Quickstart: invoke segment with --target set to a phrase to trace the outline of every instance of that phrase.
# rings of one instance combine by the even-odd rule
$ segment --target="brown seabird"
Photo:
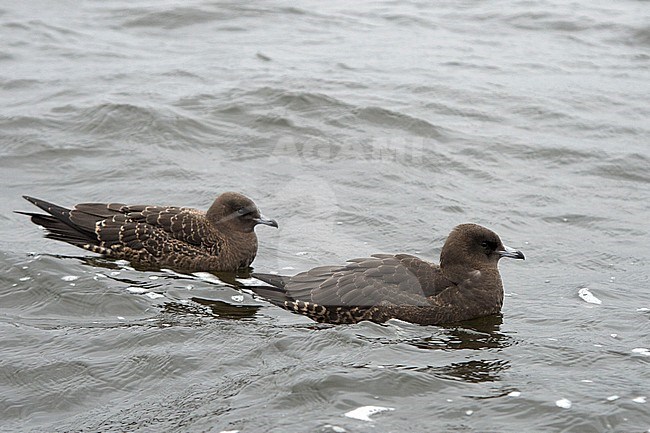
[[[256,256],[258,243],[254,229],[256,225],[261,224],[278,227],[277,221],[263,217],[252,200],[241,194],[233,192],[225,192],[217,197],[207,212],[187,207],[140,205],[128,205],[117,203],[81,203],[69,209],[31,197],[23,197],[50,215],[16,211],[31,217],[32,222],[48,230],[46,237],[65,242],[110,258],[129,260],[133,265],[145,268],[168,268],[182,272],[215,271],[229,272],[250,266]]]
[[[524,259],[523,253],[504,245],[497,234],[487,228],[474,224],[460,224],[452,230],[441,251],[440,266],[407,254],[376,254],[368,258],[352,259],[344,266],[322,266],[293,276],[253,273],[254,277],[272,286],[247,286],[251,290],[272,303],[293,312],[301,314],[319,322],[342,324],[356,323],[365,320],[381,323],[393,318],[418,324],[429,325],[458,322],[499,313],[503,303],[503,287],[497,265],[500,258],[505,257]]]

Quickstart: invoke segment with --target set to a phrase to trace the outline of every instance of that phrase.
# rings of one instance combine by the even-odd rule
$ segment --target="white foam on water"
[[[509,393],[508,392],[507,396],[514,397],[518,397],[522,394],[521,393],[520,391],[513,391]]]
[[[612,395],[606,398],[608,399],[606,400],[610,401],[614,401],[620,398],[620,396],[616,395]]]
[[[64,281],[68,281],[69,282],[77,280],[80,277],[72,275],[67,275],[69,276],[64,276],[60,278]]]
[[[646,356],[650,356],[650,350],[646,348],[634,348],[633,350],[632,348],[632,353],[641,354],[639,355]]]
[[[640,396],[633,399],[632,400],[633,402],[638,403],[646,403],[646,397],[644,396]]]
[[[221,285],[223,284],[217,277],[212,274],[205,272],[196,272],[192,274],[201,280],[204,281]]]
[[[598,305],[602,304],[602,301],[592,294],[590,290],[587,288],[581,288],[578,292],[579,297],[585,301],[586,302],[592,304],[598,304]]]
[[[145,293],[145,295],[152,299],[164,298],[164,295],[158,293],[152,292],[149,292]]]
[[[235,295],[231,296],[231,299],[236,302],[243,302],[244,300],[244,296],[242,295]]]
[[[567,409],[571,408],[572,404],[573,403],[569,400],[565,398],[561,398],[563,399],[560,399],[555,402],[556,406],[561,407],[559,408]]]
[[[160,270],[165,273],[182,278],[186,278],[184,279],[191,278],[191,276],[190,275],[177,272],[171,269],[165,268],[161,268]]]
[[[130,286],[126,288],[127,291],[134,294],[141,294],[149,292],[147,291],[149,290],[140,287]]]
[[[356,419],[363,421],[371,421],[370,416],[380,412],[389,411],[393,411],[395,408],[376,406],[363,406],[358,408],[351,411],[345,413],[344,416],[351,418]]]

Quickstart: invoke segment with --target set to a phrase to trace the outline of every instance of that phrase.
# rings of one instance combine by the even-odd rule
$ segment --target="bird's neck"
[[[254,259],[256,255],[258,247],[258,243],[255,231],[247,232],[234,231],[229,233],[228,237],[227,248],[223,251],[223,255],[228,257],[233,261],[239,263],[239,267],[246,267],[250,265]]]
[[[457,285],[462,286],[466,284],[476,287],[481,287],[487,290],[493,288],[498,289],[502,289],[502,281],[497,267],[490,267],[468,268],[466,264],[451,265],[447,263],[445,267],[441,265],[441,273],[449,280]]]

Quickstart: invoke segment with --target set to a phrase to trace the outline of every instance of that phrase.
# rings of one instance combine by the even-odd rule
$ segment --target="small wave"
[[[509,151],[517,154],[524,159],[532,159],[544,162],[546,166],[561,166],[577,164],[585,164],[591,161],[601,160],[604,156],[603,152],[599,151],[592,151],[573,149],[565,147],[551,146],[544,147],[536,146],[527,146],[525,147],[519,147],[510,149]]]
[[[41,82],[39,80],[31,79],[11,79],[7,80],[0,80],[0,88],[4,90],[9,90],[30,88],[36,86]]]
[[[402,130],[406,132],[427,138],[432,138],[439,139],[445,136],[441,131],[441,129],[435,126],[426,120],[385,108],[374,106],[353,109],[352,114],[359,119],[385,128]]]
[[[205,22],[224,20],[225,16],[223,12],[216,10],[208,10],[204,8],[178,6],[171,9],[152,12],[150,8],[128,8],[127,14],[130,18],[124,21],[121,25],[127,28],[151,27],[170,30]],[[120,13],[117,9],[114,13]]]
[[[254,106],[268,107],[269,105],[273,107],[283,107],[296,112],[305,113],[320,112],[334,110],[349,109],[353,106],[339,99],[317,92],[298,91],[266,86],[257,89],[247,90],[243,92],[239,92],[238,99]]]
[[[637,28],[630,31],[629,37],[624,40],[628,45],[646,47],[644,48],[650,47],[650,26],[646,26],[641,28]]]
[[[525,12],[502,18],[513,27],[520,29],[546,31],[555,30],[563,32],[578,32],[595,29],[600,29],[609,27],[613,24],[600,22],[592,17],[553,13],[554,12],[538,12]]]
[[[620,180],[633,182],[650,183],[650,173],[647,168],[650,167],[650,159],[642,154],[634,153],[625,156],[613,159],[605,163],[597,164],[595,167],[585,171],[586,173],[598,176],[603,178]]]
[[[102,140],[124,140],[130,142],[146,143],[155,144],[163,147],[168,143],[178,146],[179,144],[212,143],[218,132],[207,122],[202,122],[183,113],[165,108],[158,108],[127,103],[102,103],[88,107],[83,107],[68,106],[59,108],[56,113],[65,113],[64,123],[68,130],[75,133],[101,137]]]
[[[597,226],[604,221],[608,221],[608,218],[599,217],[591,215],[579,214],[565,214],[561,215],[558,215],[543,217],[543,220],[550,223],[562,223],[580,227],[590,228],[591,227]]]

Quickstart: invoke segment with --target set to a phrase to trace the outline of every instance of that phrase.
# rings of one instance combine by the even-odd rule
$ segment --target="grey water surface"
[[[242,2],[105,0],[0,2],[0,431],[169,432],[649,432],[650,421],[650,4],[645,1],[513,1]],[[43,237],[43,232],[14,210],[35,210],[20,195],[28,194],[64,205],[96,201],[184,205],[206,209],[220,191],[238,190],[252,197],[267,216],[278,219],[281,228],[258,227],[260,246],[255,270],[288,274],[373,253],[412,253],[436,262],[447,233],[459,222],[476,222],[494,229],[508,245],[523,250],[528,260],[501,262],[506,298],[502,316],[442,328],[401,323],[321,326],[231,288],[216,276],[140,271]]]

